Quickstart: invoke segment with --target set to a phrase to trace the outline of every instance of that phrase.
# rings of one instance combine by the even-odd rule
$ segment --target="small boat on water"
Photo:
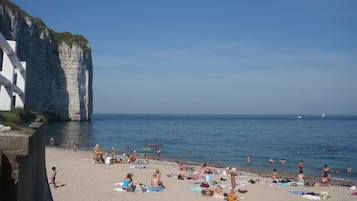
[[[302,119],[302,116],[298,116],[295,118],[299,119]]]

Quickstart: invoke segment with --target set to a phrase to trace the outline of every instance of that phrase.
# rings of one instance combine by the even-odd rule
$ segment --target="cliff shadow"
[[[7,201],[16,201],[17,199],[17,186],[15,183],[14,179],[12,179],[12,168],[11,164],[9,160],[5,154],[1,153],[1,161],[0,180],[0,200]]]

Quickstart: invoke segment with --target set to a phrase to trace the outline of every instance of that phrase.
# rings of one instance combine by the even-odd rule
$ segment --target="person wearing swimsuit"
[[[326,163],[322,169],[322,177],[325,178],[323,177],[327,178],[327,181],[329,184],[331,177],[330,171],[331,172],[330,168]]]

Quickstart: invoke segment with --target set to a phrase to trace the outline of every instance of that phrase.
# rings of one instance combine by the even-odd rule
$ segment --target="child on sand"
[[[51,178],[51,183],[53,184],[54,188],[57,188],[56,181],[55,180],[57,172],[56,171],[56,167],[52,167],[52,174],[50,180]]]

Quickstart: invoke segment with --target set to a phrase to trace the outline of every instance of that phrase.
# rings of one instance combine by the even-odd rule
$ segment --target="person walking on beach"
[[[54,188],[57,188],[56,182],[55,178],[56,180],[56,175],[57,173],[56,168],[54,165],[52,168],[52,174],[50,178],[51,180],[52,185],[53,183]]]

